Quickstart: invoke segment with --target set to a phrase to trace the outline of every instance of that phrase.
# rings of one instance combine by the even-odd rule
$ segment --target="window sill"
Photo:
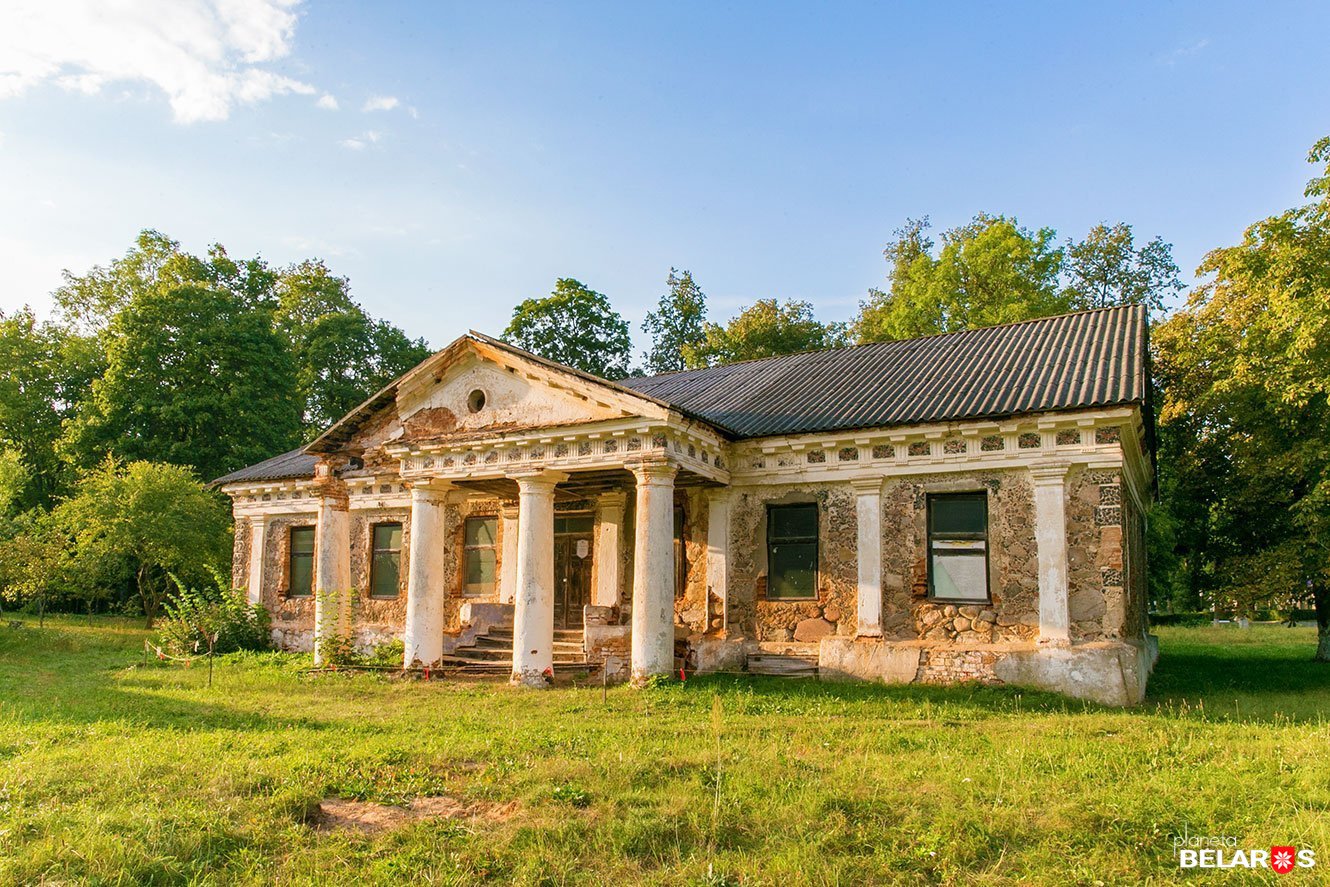
[[[946,605],[967,606],[992,606],[994,602],[990,599],[950,599],[929,597],[925,599],[928,603],[933,603]]]

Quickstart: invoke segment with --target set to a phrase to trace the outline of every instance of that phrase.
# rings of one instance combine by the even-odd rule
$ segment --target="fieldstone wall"
[[[762,641],[796,641],[813,643],[830,634],[852,635],[856,630],[857,557],[857,522],[854,493],[848,482],[735,488],[731,502],[729,605],[731,631]],[[766,595],[767,580],[766,543],[767,505],[812,502],[818,503],[819,527],[818,578],[817,598],[803,601],[767,600]]]
[[[898,640],[923,639],[945,643],[978,644],[1033,641],[1038,635],[1038,558],[1034,532],[1033,487],[1025,470],[1002,471],[964,472],[887,481],[883,496],[883,621],[885,638]],[[991,602],[969,605],[934,602],[928,599],[927,498],[930,493],[981,491],[987,492],[989,515],[989,581]]]
[[[273,516],[269,518],[265,531],[263,588],[261,600],[271,616],[274,631],[309,632],[311,650],[315,602],[314,595],[289,598],[289,573],[288,566],[290,531],[293,527],[317,527],[317,514],[312,511],[306,514]]]
[[[376,508],[367,510],[352,510],[349,515],[350,533],[351,580],[355,593],[352,604],[352,623],[357,647],[373,646],[371,639],[380,638],[379,642],[402,637],[405,617],[410,545],[410,508]],[[402,527],[400,565],[397,596],[393,598],[371,598],[371,570],[373,535],[373,526],[381,523],[400,523]]]
[[[676,491],[675,505],[683,508],[684,522],[683,532],[686,568],[686,577],[682,595],[675,594],[675,625],[695,632],[704,633],[721,629],[721,610],[719,601],[709,601],[706,580],[706,558],[708,523],[708,505],[705,492],[695,489]]]
[[[1148,633],[1148,583],[1146,551],[1146,526],[1144,517],[1128,495],[1122,497],[1122,525],[1123,549],[1119,552],[1123,565],[1124,594],[1123,636],[1127,638],[1142,638]]]
[[[1104,472],[1073,468],[1066,477],[1066,511],[1068,542],[1068,584],[1072,642],[1081,642],[1119,636],[1122,622],[1120,509],[1118,505],[1119,477],[1116,472]],[[1106,625],[1114,626],[1111,634],[1106,633]],[[1111,552],[1112,548],[1118,549],[1115,557]]]

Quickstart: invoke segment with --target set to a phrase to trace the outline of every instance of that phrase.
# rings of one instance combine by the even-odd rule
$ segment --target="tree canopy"
[[[1159,311],[1166,296],[1183,288],[1169,245],[1157,237],[1137,248],[1133,229],[1124,223],[1095,226],[1084,239],[1059,245],[1053,228],[1027,229],[1010,217],[979,214],[969,223],[943,233],[941,249],[927,233],[928,219],[908,221],[884,253],[890,267],[888,290],[871,289],[851,329],[858,342],[901,339],[1020,321],[1083,309],[1140,303]]]
[[[696,346],[686,345],[683,350],[686,364],[692,368],[835,347],[845,343],[845,332],[840,324],[819,322],[814,317],[812,304],[806,301],[788,300],[779,304],[775,298],[760,300],[744,309],[724,326],[713,323],[705,324],[705,339]]]
[[[80,478],[73,495],[54,510],[53,517],[73,541],[74,558],[84,564],[86,574],[105,570],[107,564],[122,564],[133,573],[149,628],[172,585],[171,574],[195,583],[227,567],[231,516],[222,496],[205,488],[193,472],[180,466],[142,461],[121,464],[109,459]]]
[[[1172,513],[1176,545],[1188,572],[1185,591],[1244,607],[1309,601],[1315,605],[1320,631],[1319,659],[1330,661],[1330,192],[1325,176],[1317,176],[1307,188],[1314,201],[1249,226],[1241,243],[1209,252],[1199,271],[1214,276],[1192,293],[1185,308],[1158,326],[1155,335],[1157,377],[1163,395],[1160,413],[1166,498],[1163,507]],[[1309,158],[1330,168],[1330,140],[1320,141]]]
[[[688,270],[680,272],[672,267],[666,281],[668,290],[660,299],[656,310],[648,313],[643,323],[643,331],[651,337],[651,349],[644,356],[646,373],[657,374],[686,369],[685,351],[697,348],[705,342],[707,309],[705,295]]]
[[[632,349],[629,325],[611,306],[607,297],[572,278],[559,278],[550,296],[524,300],[514,310],[511,321],[501,336],[504,340],[543,357],[606,379],[616,380],[628,376]]]

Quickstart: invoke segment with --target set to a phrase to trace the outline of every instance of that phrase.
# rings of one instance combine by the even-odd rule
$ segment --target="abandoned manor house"
[[[403,641],[405,666],[498,672],[525,686],[543,686],[561,672],[605,669],[610,680],[709,671],[750,671],[898,682],[1016,684],[1113,704],[1139,702],[1158,651],[1146,615],[1145,513],[1155,486],[1146,311],[1129,305],[976,330],[797,354],[615,382],[588,375],[473,332],[461,337],[357,407],[310,444],[217,479],[235,507],[234,584],[270,612],[275,643],[326,662],[333,650]]]

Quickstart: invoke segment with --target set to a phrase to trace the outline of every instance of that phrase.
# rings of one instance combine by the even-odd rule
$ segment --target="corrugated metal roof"
[[[212,484],[217,485],[232,483],[287,479],[310,478],[314,476],[315,465],[317,460],[315,456],[304,453],[301,447],[236,471],[216,479]]]
[[[1138,305],[1094,310],[963,332],[775,357],[691,371],[622,380],[621,384],[680,407],[738,438],[895,426],[1145,402],[1147,346],[1146,311]]]

